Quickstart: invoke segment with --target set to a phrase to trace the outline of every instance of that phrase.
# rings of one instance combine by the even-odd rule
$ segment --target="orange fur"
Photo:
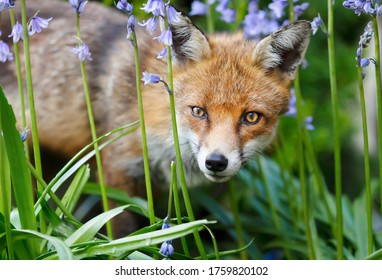
[[[191,24],[188,18],[184,17],[182,22],[172,27],[174,44],[174,84],[178,124],[186,174],[190,185],[196,185],[207,177],[210,181],[222,182],[234,175],[246,161],[268,145],[275,134],[279,115],[288,110],[289,86],[296,67],[303,57],[309,40],[310,28],[308,23],[302,22],[290,25],[257,44],[243,40],[241,33],[212,35],[207,38]],[[36,0],[30,3],[28,12],[31,17],[37,10],[41,10],[39,16],[46,17],[54,16],[49,28],[31,38],[31,50],[36,106],[41,145],[52,152],[70,157],[91,141],[79,63],[70,50],[76,43],[74,13],[68,3],[62,2]],[[133,50],[126,38],[126,17],[122,14],[95,3],[89,2],[81,18],[82,38],[92,53],[93,61],[86,62],[94,112],[99,135],[138,119]],[[152,175],[156,187],[168,181],[170,164],[175,158],[167,93],[162,85],[143,86],[143,98]],[[144,190],[142,154],[140,131],[136,131],[103,150],[102,154],[106,183],[136,195]],[[155,58],[155,52],[163,48],[146,32],[137,26],[138,40],[142,70],[166,77],[167,69],[166,63]],[[0,68],[0,81],[17,115],[21,115],[13,65],[8,63]],[[257,123],[247,123],[244,118],[250,111],[261,117]],[[206,114],[206,118],[196,118],[191,111],[192,106],[200,107]],[[117,236],[126,230],[119,224]],[[7,18],[3,17],[3,27]]]

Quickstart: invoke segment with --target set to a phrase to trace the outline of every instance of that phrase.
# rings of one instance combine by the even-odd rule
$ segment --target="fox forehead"
[[[290,79],[280,74],[278,71],[268,72],[260,66],[255,64],[253,57],[254,44],[236,36],[221,35],[210,38],[211,56],[200,61],[191,63],[180,69],[176,69],[174,77],[176,94],[181,104],[191,106],[210,107],[215,108],[227,106],[243,110],[258,110],[265,114],[269,114],[275,117],[287,109],[289,98],[289,89]]]

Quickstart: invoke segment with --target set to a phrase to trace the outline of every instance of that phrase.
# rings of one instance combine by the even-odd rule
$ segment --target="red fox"
[[[205,178],[213,182],[224,182],[237,173],[244,163],[269,145],[276,133],[279,116],[288,110],[289,86],[308,46],[311,30],[309,22],[299,21],[289,24],[257,43],[244,40],[241,33],[206,35],[196,28],[186,16],[182,15],[181,21],[171,26],[173,37],[174,67],[174,90],[181,147],[188,186],[199,185]],[[79,62],[71,50],[76,45],[75,14],[70,5],[64,2],[35,0],[28,3],[30,17],[39,9],[42,18],[54,17],[46,30],[31,37],[30,45],[36,108],[41,146],[56,154],[70,157],[91,141]],[[93,60],[86,63],[94,113],[99,136],[124,124],[138,120],[133,49],[126,37],[126,17],[121,13],[90,1],[81,17],[82,39],[89,47]],[[154,186],[166,183],[170,177],[170,162],[175,159],[167,92],[163,86],[157,85],[143,86],[143,99],[149,150],[150,165]],[[101,151],[106,183],[125,190],[134,196],[144,187],[140,130],[138,130]],[[167,71],[166,61],[156,59],[155,51],[163,48],[142,28],[136,26],[142,70],[166,77]],[[13,63],[7,62],[0,67],[0,82],[16,114],[20,114],[14,67]],[[5,28],[9,25],[7,15],[2,16],[3,39],[8,34]]]

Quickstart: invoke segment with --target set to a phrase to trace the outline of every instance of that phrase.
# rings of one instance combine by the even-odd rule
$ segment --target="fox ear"
[[[170,25],[172,36],[173,44],[172,48],[174,53],[176,63],[180,64],[184,64],[189,61],[197,62],[202,59],[211,55],[211,50],[207,38],[198,28],[194,26],[189,18],[185,16],[180,15],[178,20]]]
[[[256,46],[253,55],[256,64],[259,64],[268,71],[278,68],[283,73],[284,73],[290,77],[290,79],[294,79],[296,71],[304,56],[309,43],[311,31],[310,22],[301,20],[291,23],[281,28],[277,31],[260,41]]]

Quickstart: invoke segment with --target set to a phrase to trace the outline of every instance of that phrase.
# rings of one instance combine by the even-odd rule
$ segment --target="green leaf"
[[[147,201],[144,199],[140,197],[130,197],[126,192],[116,188],[110,187],[106,187],[107,193],[108,198],[113,200],[122,205],[129,204],[133,204],[142,209],[140,210],[148,215],[147,206]],[[95,183],[89,182],[85,185],[83,192],[83,194],[96,195],[100,196],[101,194],[99,185]]]
[[[16,128],[16,120],[11,106],[9,105],[7,100],[1,87],[0,88],[0,115],[1,127],[3,135],[10,167],[14,193],[15,198],[20,217],[21,224],[24,229],[37,230],[37,225],[36,218],[34,214],[32,183],[26,162],[24,151],[19,132]],[[37,252],[37,245],[32,241],[31,248],[31,252]]]
[[[15,237],[20,238],[25,238],[25,239],[38,237],[42,239],[44,239],[50,242],[55,248],[57,252],[58,259],[63,260],[69,260],[73,259],[73,255],[68,245],[65,244],[65,242],[55,237],[40,233],[36,231],[28,230],[12,230],[12,231],[15,235]]]
[[[153,232],[137,235],[127,237],[116,240],[108,243],[96,245],[89,248],[82,252],[75,253],[75,258],[79,259],[93,256],[105,254],[114,256],[118,256],[128,251],[136,250],[142,247],[145,247],[161,243],[166,241],[175,239],[192,233],[196,230],[200,230],[205,225],[213,223],[206,220],[199,220],[174,226],[165,230],[160,230]]]
[[[82,193],[83,189],[87,182],[90,176],[90,170],[89,165],[83,165],[78,171],[70,185],[64,195],[62,199],[62,203],[66,208],[69,212],[73,212],[76,205]],[[62,211],[58,208],[56,212],[58,214],[56,215],[61,215]]]
[[[86,223],[77,230],[70,236],[65,240],[65,243],[70,246],[79,243],[90,241],[101,228],[111,219],[117,215],[121,213],[127,208],[133,206],[129,205],[125,205],[120,207],[115,208],[103,213],[93,218]]]

